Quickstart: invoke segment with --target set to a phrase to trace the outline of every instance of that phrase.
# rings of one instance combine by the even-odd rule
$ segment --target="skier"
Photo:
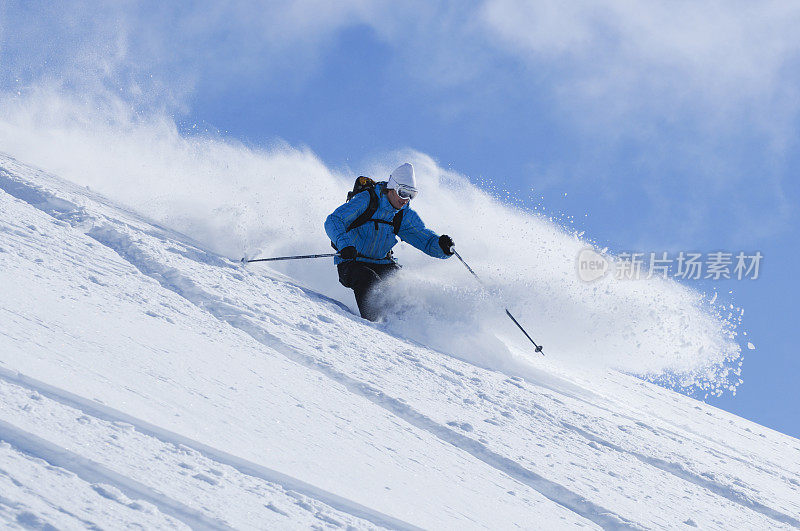
[[[387,182],[376,183],[365,177],[358,177],[353,191],[348,196],[348,200],[327,217],[324,226],[333,246],[339,251],[333,262],[337,265],[340,284],[353,290],[361,316],[373,322],[382,316],[381,308],[369,299],[370,291],[380,282],[385,280],[401,268],[393,256],[392,249],[397,242],[397,237],[433,257],[445,259],[453,255],[454,242],[449,235],[439,235],[427,229],[417,213],[409,207],[409,203],[418,194],[413,166],[406,162],[391,173]]]

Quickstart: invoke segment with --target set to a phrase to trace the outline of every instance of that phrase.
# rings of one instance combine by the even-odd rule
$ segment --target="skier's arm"
[[[360,214],[366,210],[369,204],[370,195],[367,190],[356,195],[349,201],[340,206],[329,215],[324,223],[324,227],[327,234],[336,247],[340,250],[355,245],[352,237],[346,230],[350,223],[352,223]]]
[[[402,241],[406,242],[425,253],[436,258],[448,258],[439,245],[439,236],[431,230],[426,228],[423,222],[417,213],[411,209],[407,209],[403,217],[403,221],[398,232],[398,235]]]

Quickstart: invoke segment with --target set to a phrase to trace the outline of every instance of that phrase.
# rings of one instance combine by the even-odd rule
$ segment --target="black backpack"
[[[375,224],[375,230],[378,230],[380,223],[393,225],[393,234],[398,235],[402,222],[404,212],[403,208],[397,212],[391,222],[372,218],[378,208],[380,202],[380,198],[375,190],[376,182],[371,178],[364,176],[359,176],[355,181],[353,190],[348,192],[346,200],[348,202],[354,197],[361,192],[368,191],[370,195],[369,203],[367,207],[354,221],[350,223],[346,229],[348,232],[371,221]],[[385,181],[379,184],[386,185]],[[336,249],[335,245],[332,243],[333,248]]]

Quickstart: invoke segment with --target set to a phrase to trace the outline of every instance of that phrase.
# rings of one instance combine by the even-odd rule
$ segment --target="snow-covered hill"
[[[657,528],[752,529],[800,527],[800,441],[607,367],[579,373],[547,359],[529,357],[514,344],[502,346],[517,356],[515,363],[492,363],[493,358],[438,351],[410,326],[375,325],[357,318],[341,303],[265,266],[246,268],[87,190],[3,156],[0,160],[0,463],[0,521],[12,527],[278,528],[573,528]]]

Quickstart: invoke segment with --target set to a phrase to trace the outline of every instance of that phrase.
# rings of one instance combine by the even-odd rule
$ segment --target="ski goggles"
[[[405,185],[399,185],[396,190],[396,192],[401,199],[406,200],[411,200],[415,198],[418,192],[415,188]]]

